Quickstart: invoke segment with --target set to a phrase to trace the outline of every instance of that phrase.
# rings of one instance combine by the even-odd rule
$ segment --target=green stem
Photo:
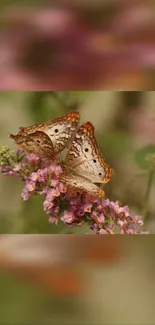
[[[148,181],[145,195],[144,200],[144,204],[143,211],[142,216],[143,214],[143,219],[145,222],[148,216],[149,203],[150,195],[153,183],[154,177],[154,173],[155,171],[153,167],[153,169],[151,168],[149,172],[148,179]]]

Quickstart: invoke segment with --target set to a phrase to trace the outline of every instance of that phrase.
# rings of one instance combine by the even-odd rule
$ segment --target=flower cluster
[[[23,200],[26,201],[32,196],[37,195],[42,195],[44,198],[43,206],[45,213],[49,215],[49,222],[57,224],[60,220],[65,223],[70,227],[81,226],[85,223],[90,226],[90,233],[103,234],[141,234],[148,233],[141,230],[143,223],[140,216],[133,216],[130,212],[128,206],[122,207],[120,206],[119,202],[113,202],[108,199],[100,199],[97,197],[87,194],[82,194],[68,189],[66,185],[60,181],[59,177],[62,171],[61,166],[53,163],[49,164],[33,154],[24,154],[20,149],[15,152],[11,152],[8,147],[3,147],[0,151],[0,172],[5,175],[20,177],[24,184],[22,195]]]

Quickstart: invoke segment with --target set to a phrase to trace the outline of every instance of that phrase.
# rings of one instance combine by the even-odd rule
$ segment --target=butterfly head
[[[17,145],[21,147],[22,148],[26,147],[25,146],[25,138],[18,135],[19,134],[15,135],[10,134],[10,138],[13,139],[16,144]]]
[[[10,134],[10,138],[14,140],[15,142],[16,140],[16,138],[17,136]]]
[[[22,138],[20,136],[19,137],[17,133],[17,135],[10,134],[10,138],[14,140],[16,144],[18,144],[22,142]]]

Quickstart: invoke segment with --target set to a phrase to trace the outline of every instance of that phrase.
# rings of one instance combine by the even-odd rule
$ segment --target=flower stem
[[[154,172],[155,172],[154,168],[151,168],[148,175],[148,181],[145,195],[144,200],[144,204],[143,211],[142,216],[143,214],[143,221],[147,221],[146,220],[148,216],[149,203],[150,195],[153,183],[154,177]]]

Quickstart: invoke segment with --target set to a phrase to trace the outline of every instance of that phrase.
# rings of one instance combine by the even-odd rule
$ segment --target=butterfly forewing
[[[86,178],[82,176],[77,175],[76,173],[70,172],[71,173],[64,172],[64,173],[60,175],[60,181],[64,182],[67,186],[68,187],[78,192],[83,192],[87,193],[100,197],[104,197],[104,191],[102,190],[97,186],[91,182]]]
[[[107,183],[110,178],[110,170],[111,170],[102,157],[97,145],[94,134],[94,129],[93,125],[89,122],[87,122],[80,127],[75,135],[74,139],[72,143],[68,152],[66,160],[66,164],[69,169],[74,170],[77,174],[88,178],[91,182],[96,183]]]
[[[77,129],[80,116],[79,112],[73,111],[65,115],[49,122],[40,124],[37,124],[31,127],[22,128],[21,126],[20,131],[19,131],[18,135],[23,136],[30,134],[37,131],[41,131],[48,135],[52,142],[54,150],[54,153],[57,154],[64,150],[68,145],[74,136]]]

